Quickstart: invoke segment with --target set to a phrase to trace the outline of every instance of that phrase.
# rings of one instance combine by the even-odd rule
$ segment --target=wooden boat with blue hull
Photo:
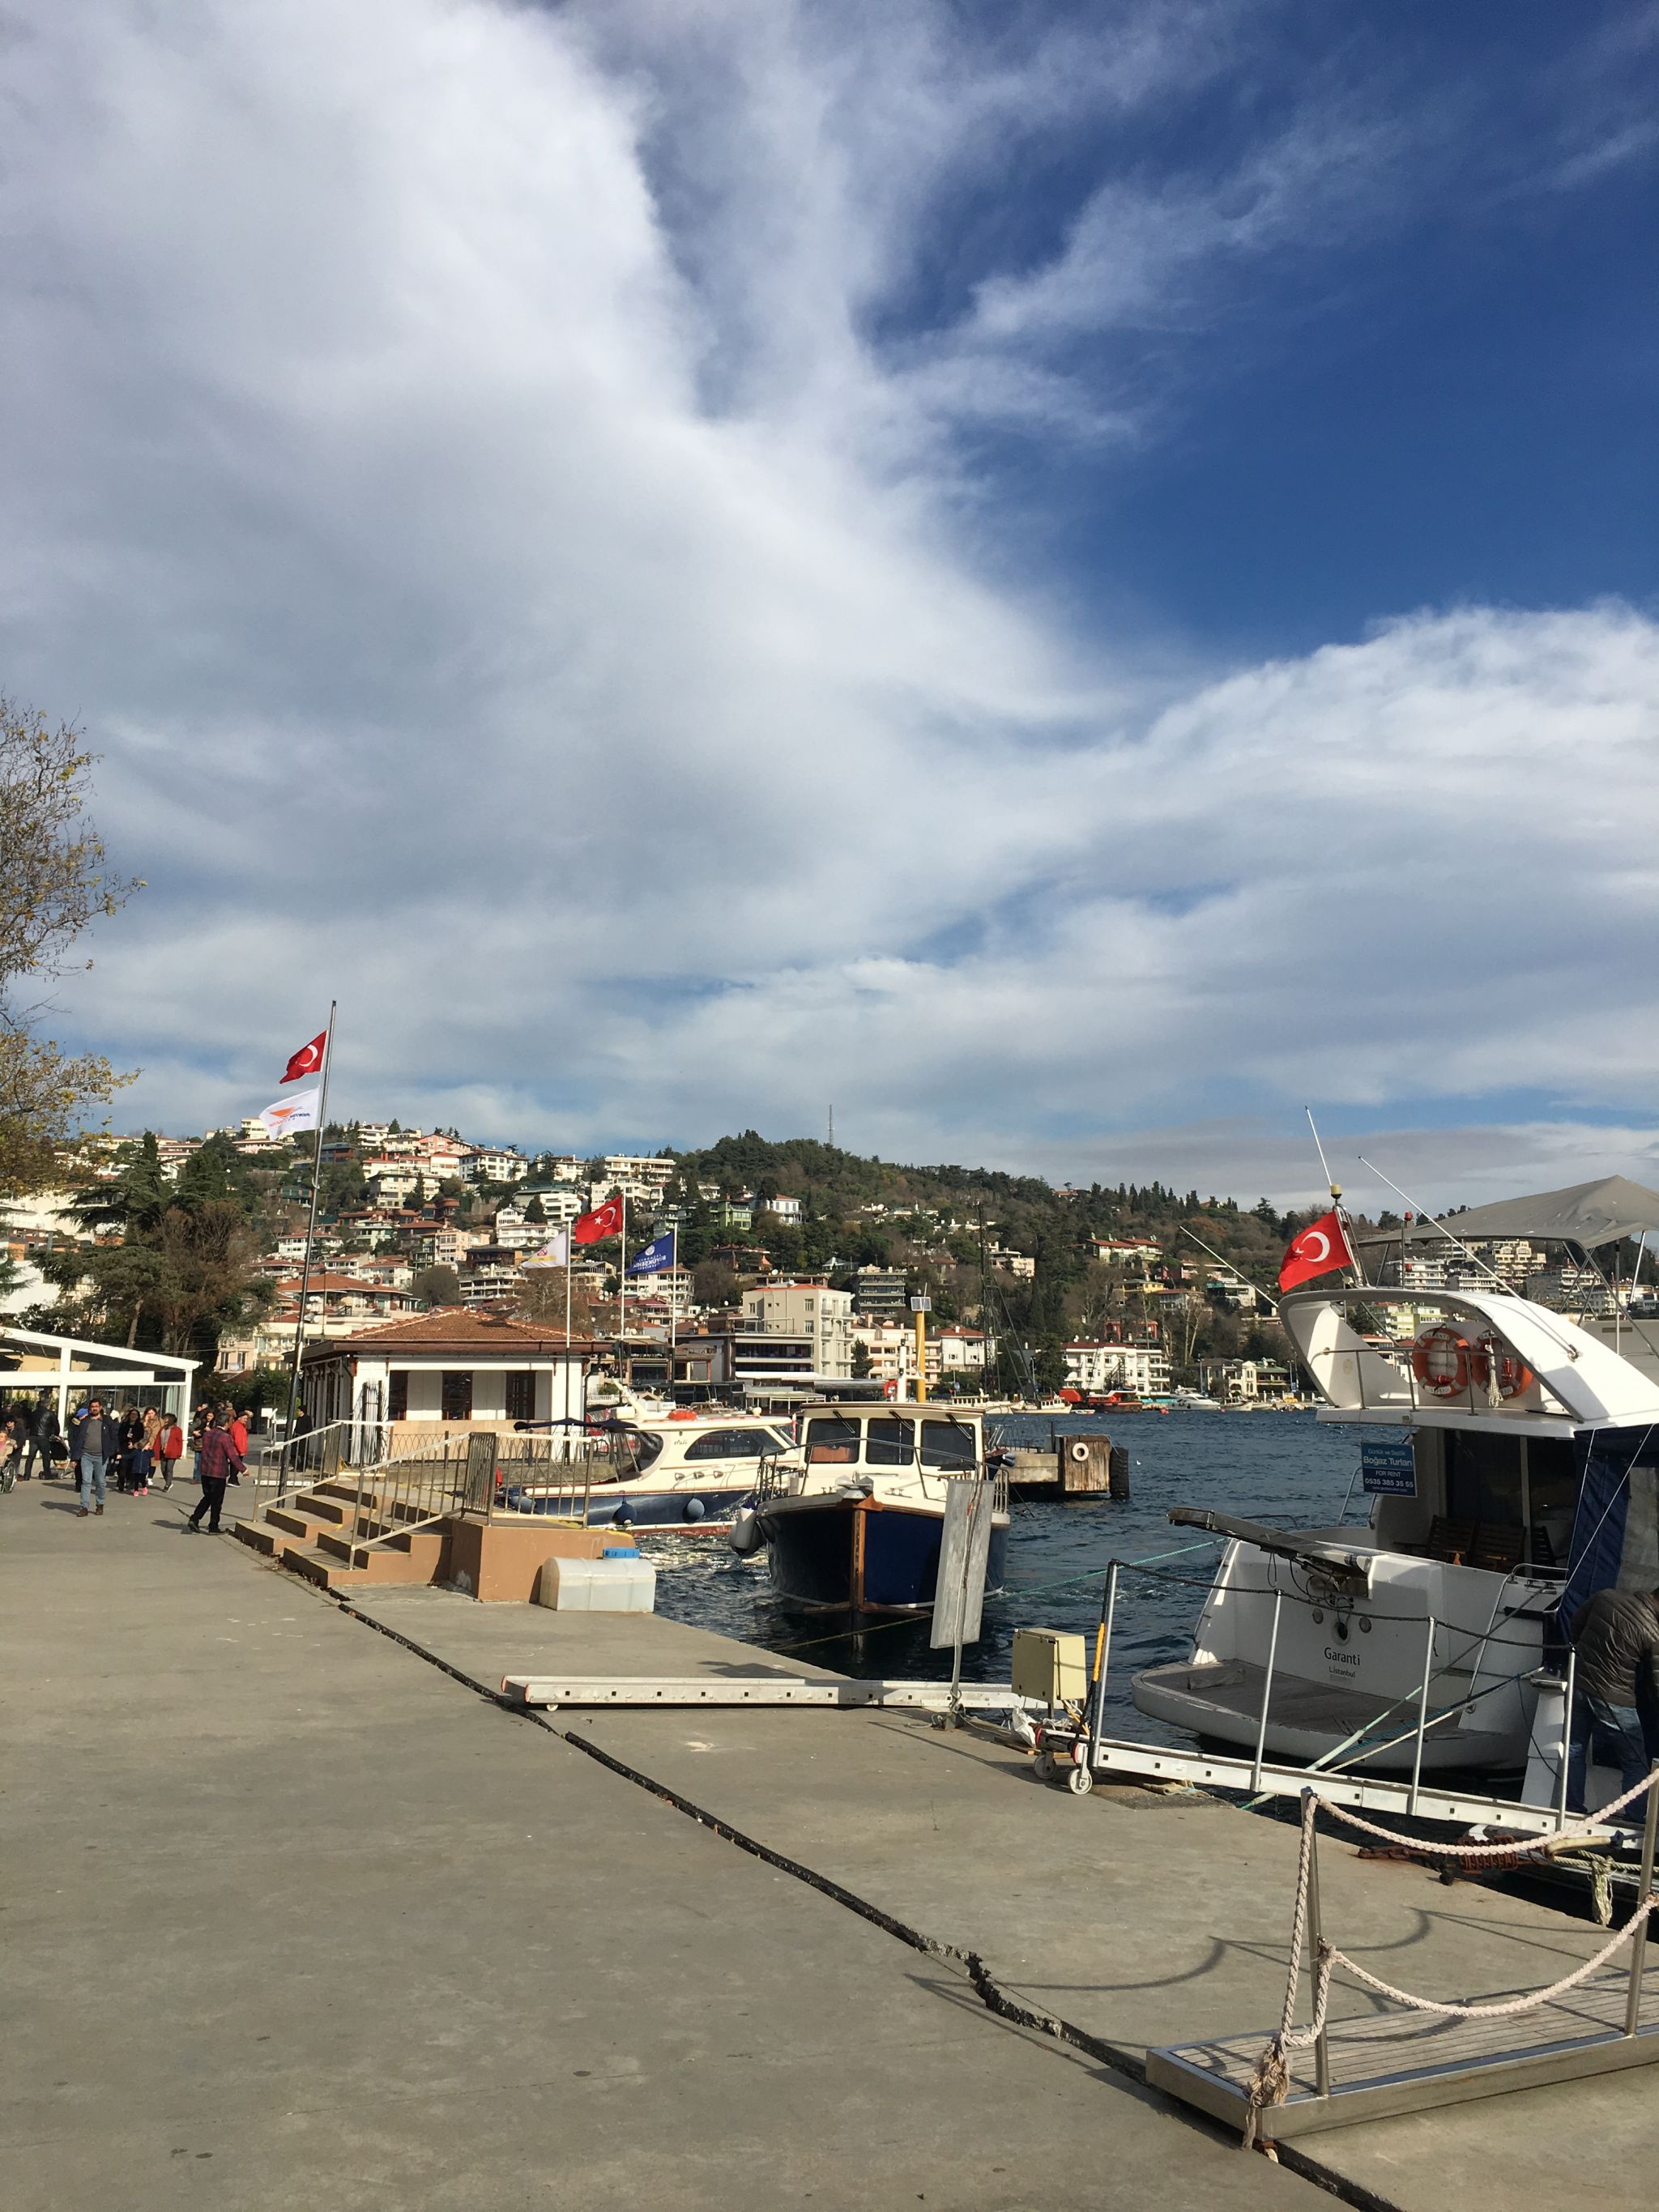
[[[1000,1588],[1004,1577],[1010,1523],[1004,1478],[986,1472],[981,1419],[919,1404],[830,1405],[806,1416],[801,1443],[766,1467],[748,1512],[739,1512],[730,1542],[740,1552],[766,1546],[771,1584],[782,1602],[802,1609],[866,1614],[926,1613],[933,1607],[948,1480],[974,1476],[996,1484],[987,1587]]]

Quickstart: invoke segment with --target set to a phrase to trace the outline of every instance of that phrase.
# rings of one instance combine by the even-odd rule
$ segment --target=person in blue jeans
[[[1576,1655],[1574,1709],[1571,1722],[1568,1776],[1569,1807],[1574,1812],[1584,1812],[1587,1766],[1590,1760],[1620,1769],[1621,1794],[1637,1786],[1659,1759],[1659,1592],[1598,1590],[1575,1614],[1569,1628]],[[1644,1818],[1645,1804],[1639,1799],[1625,1817]]]
[[[81,1501],[77,1517],[88,1517],[95,1495],[95,1514],[101,1516],[105,1510],[106,1481],[108,1462],[120,1452],[121,1441],[118,1425],[105,1413],[100,1399],[92,1399],[80,1437]]]

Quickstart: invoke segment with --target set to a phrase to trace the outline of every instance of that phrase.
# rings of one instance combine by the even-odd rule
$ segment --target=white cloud
[[[994,240],[946,285],[936,267],[951,196],[1047,131],[1111,131],[1225,66],[1245,10],[1131,10],[1109,45],[1064,23],[965,51],[951,10],[798,12],[768,5],[513,9],[477,0],[180,0],[161,35],[137,0],[94,0],[74,12],[40,8],[14,59],[8,184],[13,386],[1,438],[15,525],[0,561],[9,688],[82,719],[103,753],[106,825],[153,889],[99,938],[75,1019],[148,1072],[130,1110],[188,1127],[264,1103],[270,1076],[338,992],[342,1101],[566,1144],[699,1139],[732,1121],[816,1128],[830,1100],[848,1139],[883,1152],[1091,1169],[1138,1129],[1335,1099],[1358,1109],[1533,1091],[1584,1115],[1645,1096],[1658,1073],[1648,968],[1632,955],[1653,925],[1652,718],[1659,632],[1630,609],[1424,615],[1300,660],[1224,673],[1085,633],[1018,570],[953,432],[992,414],[1132,435],[1136,422],[1060,357],[1073,333],[1182,295],[1215,255],[1301,252],[1331,169],[1313,124],[1279,131],[1203,201],[1090,188],[1054,241]],[[888,321],[936,278],[946,301],[923,329]],[[1270,1159],[1253,1134],[1220,1156]]]

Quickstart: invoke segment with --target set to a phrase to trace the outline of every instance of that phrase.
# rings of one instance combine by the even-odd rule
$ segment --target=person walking
[[[1568,1777],[1569,1808],[1584,1813],[1587,1767],[1591,1759],[1619,1767],[1621,1794],[1642,1781],[1659,1755],[1659,1590],[1645,1593],[1605,1589],[1594,1594],[1573,1617],[1569,1631],[1576,1652],[1574,1707],[1571,1723]],[[1643,1818],[1644,1808],[1638,1805],[1630,1817]]]
[[[161,1475],[161,1486],[164,1492],[170,1490],[177,1470],[177,1465],[185,1448],[184,1432],[175,1416],[169,1413],[161,1416],[156,1439],[156,1465]]]
[[[227,1483],[233,1475],[240,1476],[244,1463],[220,1413],[215,1413],[202,1439],[199,1459],[202,1498],[185,1525],[189,1531],[199,1531],[204,1514],[208,1515],[209,1533],[218,1533]]]
[[[143,1486],[141,1455],[143,1431],[142,1414],[137,1407],[130,1405],[121,1410],[117,1418],[121,1438],[121,1448],[116,1484],[118,1490],[137,1492]]]
[[[30,1423],[29,1438],[21,1480],[30,1480],[37,1459],[40,1463],[42,1480],[48,1479],[52,1472],[53,1447],[58,1441],[60,1433],[57,1411],[48,1397],[37,1401]]]
[[[197,1407],[192,1415],[190,1441],[190,1446],[192,1455],[192,1478],[199,1481],[201,1472],[201,1456],[203,1442],[211,1420],[211,1408],[204,1402]]]
[[[110,1459],[118,1457],[122,1446],[118,1424],[104,1413],[100,1399],[94,1397],[89,1403],[80,1435],[79,1451],[81,1503],[77,1517],[88,1517],[95,1495],[95,1513],[100,1516],[105,1511],[106,1471]]]
[[[246,1418],[227,1401],[222,1406],[221,1412],[224,1425],[232,1439],[238,1454],[245,1460],[247,1448],[248,1432]]]

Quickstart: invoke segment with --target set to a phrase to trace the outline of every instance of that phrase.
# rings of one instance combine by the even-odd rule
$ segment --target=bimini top
[[[1445,1227],[1460,1241],[1534,1237],[1569,1242],[1588,1249],[1659,1229],[1659,1194],[1620,1176],[1530,1196],[1499,1201],[1445,1218]],[[1423,1223],[1421,1229],[1432,1231],[1432,1224]]]
[[[1279,1316],[1327,1403],[1328,1419],[1464,1427],[1503,1426],[1559,1435],[1582,1426],[1659,1422],[1659,1385],[1600,1338],[1535,1303],[1494,1291],[1474,1292],[1345,1286],[1291,1291],[1280,1303]],[[1397,1340],[1376,1332],[1376,1314],[1389,1306],[1410,1306],[1416,1316],[1417,1335]]]

